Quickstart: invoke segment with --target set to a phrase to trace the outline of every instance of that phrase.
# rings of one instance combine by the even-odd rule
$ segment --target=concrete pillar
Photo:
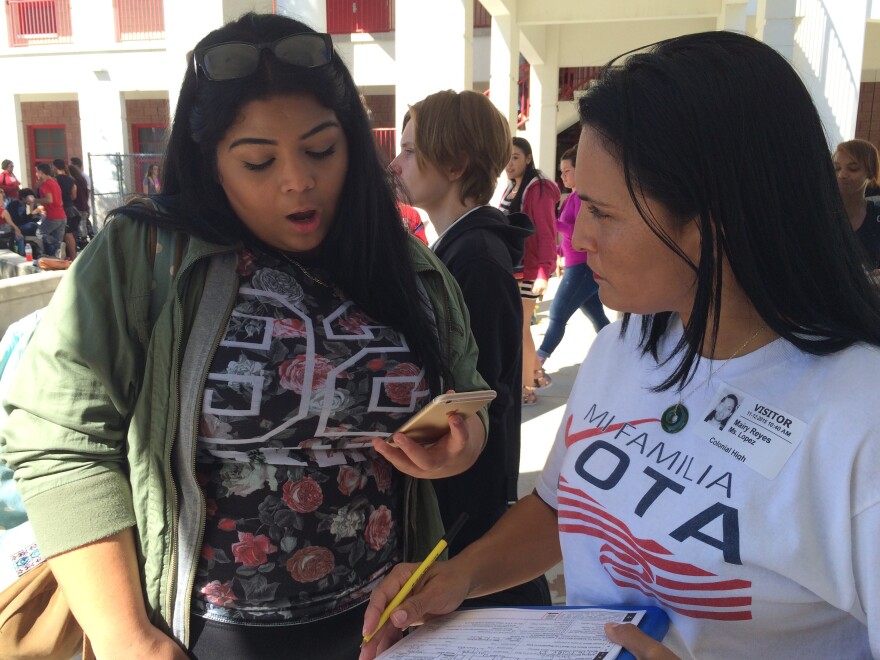
[[[91,76],[93,80],[79,90],[78,97],[82,143],[87,152],[82,154],[85,169],[88,173],[91,164],[92,188],[96,195],[92,216],[98,225],[109,210],[122,204],[124,200],[118,195],[101,196],[100,194],[118,190],[118,181],[117,162],[113,154],[125,153],[129,143],[124,101],[121,93],[112,80],[105,75],[107,71],[97,71]]]
[[[222,0],[223,8],[223,23],[232,22],[247,12],[264,13],[272,13],[273,7],[273,0]]]
[[[0,92],[0,126],[9,127],[4,133],[1,143],[0,159],[11,159],[14,164],[14,173],[24,186],[34,177],[25,172],[26,160],[27,140],[21,120],[20,105],[17,97],[11,90],[15,88],[10,85],[9,91]]]
[[[396,79],[395,126],[399,134],[403,118],[410,105],[437,91],[448,89],[459,91],[473,89],[472,43],[473,37],[473,0],[432,0],[432,2],[410,2],[400,1],[395,3],[395,43]]]
[[[722,5],[721,12],[718,17],[717,26],[717,30],[727,30],[742,33],[747,33],[748,2],[745,0],[725,0]]]
[[[223,25],[224,13],[224,4],[220,2],[166,2],[164,4],[166,36],[166,50],[169,91],[169,103],[172,116],[176,108],[180,87],[186,67],[192,65],[192,60],[186,56],[207,33]]]
[[[305,23],[320,32],[325,32],[327,28],[326,0],[276,0],[276,10],[278,14],[290,17]]]
[[[490,98],[493,103],[507,119],[512,133],[516,133],[517,119],[519,53],[519,29],[514,15],[510,14],[492,15],[490,42]]]
[[[558,84],[559,74],[559,26],[545,26],[542,40],[534,38],[530,41],[539,51],[542,57],[539,62],[532,62],[530,80],[530,106],[529,119],[525,136],[532,146],[536,165],[552,179],[556,169],[556,144],[557,132],[556,123],[559,88]]]
[[[759,0],[757,15],[757,36],[788,59],[799,73],[819,110],[831,148],[841,141],[852,138],[855,132],[862,64],[864,51],[865,27],[869,0],[851,0],[847,2],[832,3],[819,0]]]
[[[125,106],[121,94],[112,81],[95,76],[95,80],[84,89],[79,90],[78,101],[80,110],[82,143],[87,146],[91,153],[125,153],[128,141],[126,134]],[[106,72],[95,72],[100,74]]]

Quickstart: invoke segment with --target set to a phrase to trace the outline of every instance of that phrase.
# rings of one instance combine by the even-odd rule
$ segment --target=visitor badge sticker
[[[696,434],[731,459],[746,465],[768,479],[774,479],[802,439],[806,427],[805,423],[770,403],[766,403],[722,382],[716,390],[709,407],[696,419]]]

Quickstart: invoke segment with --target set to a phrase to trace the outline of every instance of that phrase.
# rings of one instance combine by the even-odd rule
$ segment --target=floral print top
[[[214,356],[204,390],[195,474],[206,497],[206,528],[193,591],[193,614],[217,620],[252,624],[307,621],[336,613],[364,601],[372,588],[402,557],[402,478],[370,445],[370,438],[389,435],[430,398],[422,373],[402,334],[371,319],[351,301],[339,299],[330,288],[311,279],[279,255],[245,247],[238,252],[239,292],[226,332]],[[325,273],[306,265],[314,277],[327,282]]]

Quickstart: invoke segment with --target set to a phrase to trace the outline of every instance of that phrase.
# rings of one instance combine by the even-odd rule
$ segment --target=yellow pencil
[[[445,549],[466,521],[468,514],[462,513],[447,533],[442,537],[434,548],[422,562],[381,614],[380,619],[374,631],[363,638],[362,645],[368,643],[372,638],[384,625],[389,619],[390,615],[407,597],[423,574],[434,562]]]

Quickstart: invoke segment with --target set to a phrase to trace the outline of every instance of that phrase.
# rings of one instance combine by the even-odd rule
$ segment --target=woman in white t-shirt
[[[709,32],[668,39],[607,68],[578,104],[582,126],[575,183],[582,202],[572,244],[588,253],[603,305],[626,313],[624,319],[599,333],[575,383],[557,438],[534,493],[522,499],[484,536],[448,562],[434,565],[360,656],[365,660],[398,638],[403,628],[455,609],[466,598],[486,594],[528,580],[563,560],[568,605],[660,606],[669,614],[672,627],[661,645],[630,625],[608,626],[605,633],[640,658],[880,657],[880,432],[876,378],[880,365],[880,294],[868,281],[838,193],[820,118],[796,71],[771,47],[737,33]],[[402,564],[373,592],[364,630],[373,630],[383,609],[415,568]],[[729,395],[738,402],[723,426],[714,412]]]

